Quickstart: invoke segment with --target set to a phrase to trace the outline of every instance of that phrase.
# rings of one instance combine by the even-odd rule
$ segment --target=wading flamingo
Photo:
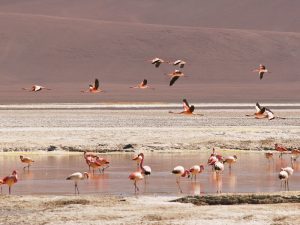
[[[278,145],[276,142],[275,146],[275,150],[280,153],[279,155],[279,159],[280,157],[281,159],[284,152],[288,152],[288,149],[285,147],[281,145]]]
[[[270,162],[271,158],[274,163],[273,153],[271,152],[266,152],[265,154],[265,158],[268,159],[269,163]]]
[[[30,88],[22,88],[23,90],[31,92],[38,92],[43,90],[43,89],[47,90],[51,90],[51,89],[38,85],[34,85]]]
[[[27,164],[27,166],[26,166],[22,169],[26,170],[24,169],[27,167],[29,171],[29,168],[34,161],[35,163],[35,161],[28,157],[23,157],[25,156],[20,155],[20,158],[21,162]]]
[[[196,165],[192,166],[189,170],[189,171],[191,175],[191,179],[195,178],[194,179],[196,182],[196,176],[204,171],[204,166],[202,165]]]
[[[258,69],[254,69],[253,72],[258,72],[260,79],[261,80],[262,79],[264,74],[267,73],[272,73],[266,69],[265,65],[261,64],[260,64]]]
[[[285,190],[289,190],[289,180],[290,176],[292,176],[294,170],[290,167],[284,167],[286,168],[281,168],[281,171],[280,171],[278,176],[281,181],[281,187],[283,187],[283,183],[284,181],[284,186]]]
[[[17,184],[18,178],[17,171],[14,170],[12,173],[12,175],[7,176],[4,178],[3,179],[3,184],[7,184],[9,188],[9,194],[11,194],[11,188],[16,182]]]
[[[134,161],[136,161],[137,165],[137,169],[139,169],[141,161],[142,161],[142,156],[138,155],[136,155],[131,159]]]
[[[237,156],[235,155],[231,156],[229,156],[224,159],[223,161],[224,165],[226,163],[228,163],[229,167],[229,170],[231,170],[231,168],[232,164],[236,163],[237,159]]]
[[[105,92],[99,88],[99,80],[97,79],[95,79],[95,81],[94,85],[91,84],[89,85],[89,89],[84,91],[82,91],[80,92],[87,93],[94,93]]]
[[[128,178],[134,182],[135,193],[139,191],[139,189],[137,185],[137,182],[143,179],[144,179],[144,178],[141,171],[140,170],[135,172],[134,172],[130,174]]]
[[[152,169],[151,171],[151,167],[147,166],[145,166],[143,165],[144,159],[144,155],[145,154],[141,153],[138,155],[142,157],[140,164],[140,168],[142,173],[143,176],[144,174],[145,182],[146,184],[146,177],[151,175]]]
[[[67,177],[66,180],[72,180],[74,181],[75,189],[75,195],[78,194],[79,196],[78,182],[81,180],[86,179],[84,178],[88,179],[89,177],[88,173],[86,172],[83,173],[83,174],[79,172],[75,172],[77,173],[74,173]]]
[[[185,171],[184,167],[180,166],[175,167],[172,171],[172,174],[175,174],[176,176],[176,183],[179,189],[180,193],[183,193],[181,188],[180,185],[180,177],[186,177],[186,175],[189,179],[190,175],[190,174],[189,170],[186,169]]]

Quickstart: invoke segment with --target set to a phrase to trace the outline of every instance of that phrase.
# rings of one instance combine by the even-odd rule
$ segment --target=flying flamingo
[[[28,157],[23,157],[25,156],[20,155],[20,158],[21,162],[27,164],[27,166],[26,166],[22,169],[26,170],[24,169],[27,167],[29,171],[29,168],[34,161],[35,163],[35,161]]]
[[[11,194],[11,188],[16,182],[17,184],[18,178],[17,171],[14,170],[12,173],[12,175],[7,176],[4,178],[3,179],[3,184],[7,184],[9,187],[9,194]]]
[[[186,175],[189,179],[190,175],[190,171],[181,166],[179,166],[175,167],[172,171],[172,173],[176,175],[176,183],[178,186],[180,193],[184,193],[183,192],[180,186],[180,177],[186,177]]]
[[[231,156],[229,156],[224,159],[223,161],[224,165],[226,163],[228,163],[229,167],[229,170],[231,170],[231,168],[232,164],[236,163],[237,159],[237,156],[235,155]]]
[[[22,88],[23,90],[31,92],[36,92],[44,90],[43,89],[47,90],[51,90],[51,89],[38,85],[34,85],[30,88]]]
[[[286,168],[281,168],[281,171],[280,171],[278,176],[281,181],[281,187],[283,186],[282,182],[284,181],[284,184],[285,190],[289,190],[289,183],[288,181],[290,177],[293,173],[294,170],[290,167],[284,167]]]
[[[151,171],[151,167],[147,166],[143,166],[144,159],[144,155],[145,154],[141,153],[138,155],[142,157],[140,164],[140,168],[143,176],[144,174],[145,178],[145,184],[146,182],[146,177],[151,175],[152,169]]]
[[[137,168],[141,167],[140,166],[140,164],[142,160],[142,156],[140,155],[136,155],[138,156],[135,156],[131,159],[135,161],[136,161],[137,165]]]
[[[175,112],[169,111],[169,113],[178,114],[192,115],[196,115],[203,116],[203,114],[198,114],[194,113],[195,107],[194,105],[191,105],[191,107],[186,99],[183,99],[183,111],[181,112],[177,112],[179,113]]]
[[[178,67],[183,68],[185,66],[186,62],[182,60],[178,59],[180,60],[177,60],[173,62],[169,62],[169,64],[173,64],[175,66],[180,66]]]
[[[189,171],[191,174],[191,179],[193,179],[193,176],[195,181],[196,181],[196,176],[204,171],[204,166],[202,165],[198,166],[200,165],[196,165],[192,166],[189,170]]]
[[[260,76],[260,81],[263,77],[264,73],[272,73],[266,69],[265,65],[261,64],[260,64],[258,69],[254,69],[253,72],[258,72],[259,76]]]
[[[76,196],[76,192],[79,196],[78,182],[81,180],[86,179],[84,178],[88,179],[89,177],[88,173],[86,172],[83,173],[83,174],[79,172],[75,172],[77,173],[74,173],[67,177],[66,180],[72,180],[74,181],[75,189],[75,194]]]
[[[275,150],[279,152],[280,152],[279,157],[280,158],[282,158],[283,153],[288,151],[289,150],[285,147],[281,145],[278,145],[276,142],[275,146]]]
[[[136,86],[130,87],[131,88],[138,89],[136,88],[141,89],[147,89],[148,88],[154,90],[154,88],[152,88],[148,85],[146,84],[148,83],[147,79],[144,79],[141,83]]]
[[[166,62],[162,59],[156,57],[156,58],[149,60],[147,60],[151,62],[151,64],[155,65],[156,69],[157,68],[162,64],[160,63],[164,63]]]
[[[171,86],[181,77],[185,76],[185,74],[179,70],[175,70],[173,73],[167,74],[171,77],[170,81],[169,86]]]
[[[266,108],[261,106],[259,106],[261,105],[257,102],[255,107],[256,111],[254,114],[250,115],[245,115],[248,116],[254,116],[252,115],[256,116],[259,116],[264,115]]]
[[[128,178],[133,181],[134,181],[134,183],[135,193],[139,191],[139,189],[137,185],[137,182],[143,179],[144,179],[144,178],[141,171],[140,170],[135,172],[134,172],[130,174]]]
[[[99,88],[99,80],[97,79],[95,79],[95,81],[94,85],[91,84],[89,85],[89,89],[84,91],[82,91],[80,92],[87,93],[94,93],[105,92]]]

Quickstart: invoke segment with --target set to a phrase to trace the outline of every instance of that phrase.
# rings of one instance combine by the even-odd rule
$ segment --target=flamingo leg
[[[177,178],[176,181],[177,184],[179,189],[180,193],[184,193],[183,192],[180,186],[180,178]]]
[[[78,184],[76,184],[76,187],[78,195],[79,195],[79,191]]]
[[[109,168],[109,165],[103,168],[102,169],[102,173],[104,173],[105,169]]]
[[[287,181],[287,189],[289,192],[289,180],[287,179],[286,183]]]
[[[9,186],[9,196],[11,193],[11,186]]]
[[[1,195],[2,193],[2,185],[1,187]]]

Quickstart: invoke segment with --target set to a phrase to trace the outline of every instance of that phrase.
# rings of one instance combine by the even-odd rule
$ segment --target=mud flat
[[[149,109],[145,110],[133,109],[112,110],[86,109],[12,109],[0,110],[0,151],[33,151],[44,150],[82,151],[87,150],[101,152],[113,152],[142,150],[143,151],[166,151],[177,152],[195,150],[206,150],[214,147],[223,149],[264,150],[272,150],[276,142],[283,144],[290,148],[300,148],[300,109],[277,109],[276,114],[287,119],[261,120],[245,117],[245,114],[253,113],[253,109],[197,109],[198,114],[203,112],[204,116],[186,116],[169,114],[167,109]],[[172,111],[181,111],[179,108]]]
[[[198,206],[191,204],[185,204],[171,201],[179,197],[165,197],[143,196],[129,197],[92,195],[78,196],[13,196],[1,195],[0,200],[3,206],[0,210],[1,215],[0,220],[0,224],[84,224],[184,224],[218,224],[268,224],[272,225],[299,224],[300,222],[299,214],[300,210],[300,203],[295,203],[252,205],[213,205]],[[299,196],[299,193],[291,193],[292,196],[295,195]]]

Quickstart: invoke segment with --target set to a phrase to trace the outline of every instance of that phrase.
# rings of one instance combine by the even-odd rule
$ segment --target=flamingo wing
[[[142,83],[142,86],[146,86],[148,82],[147,79],[144,79]]]
[[[180,76],[173,76],[170,81],[169,87],[170,86],[171,86],[178,80]]]
[[[184,111],[188,111],[190,108],[189,104],[186,99],[183,99],[183,107]]]
[[[271,120],[275,118],[274,114],[270,109],[266,108],[265,109],[265,110],[268,116],[268,119]]]
[[[260,80],[262,80],[264,73],[264,71],[261,71],[259,72]]]

